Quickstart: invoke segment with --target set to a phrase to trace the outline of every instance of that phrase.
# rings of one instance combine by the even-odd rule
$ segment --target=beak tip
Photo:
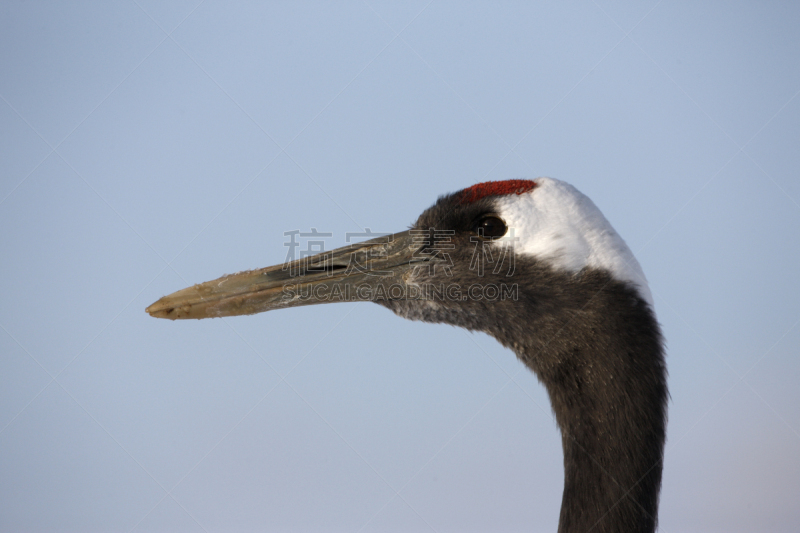
[[[224,315],[210,313],[207,305],[187,303],[179,301],[175,301],[167,296],[148,306],[145,310],[151,317],[170,320],[211,318]]]
[[[182,309],[171,304],[165,301],[165,297],[155,302],[145,309],[145,310],[151,317],[174,320],[186,317],[187,313],[181,313]]]
[[[155,318],[170,318],[174,319],[176,317],[171,317],[170,315],[174,309],[167,307],[162,304],[159,304],[160,301],[152,304],[144,310],[151,316]]]

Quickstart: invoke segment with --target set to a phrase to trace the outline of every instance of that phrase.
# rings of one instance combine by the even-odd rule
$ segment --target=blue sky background
[[[0,4],[0,284],[0,530],[5,531],[555,531],[563,481],[560,442],[546,395],[534,376],[491,338],[445,326],[407,322],[371,303],[328,305],[222,320],[175,322],[152,319],[143,309],[164,294],[230,272],[283,262],[286,254],[284,231],[331,231],[326,248],[342,246],[348,231],[403,231],[437,196],[478,182],[547,175],[570,182],[592,198],[634,251],[647,274],[668,343],[671,403],[660,517],[661,532],[800,530],[800,251],[800,37],[800,6],[793,2],[568,2],[480,3],[431,2],[269,3],[137,1]]]

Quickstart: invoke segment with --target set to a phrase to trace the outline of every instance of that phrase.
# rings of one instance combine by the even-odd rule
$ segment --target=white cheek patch
[[[498,213],[510,229],[504,238],[496,242],[496,246],[513,246],[514,253],[534,257],[548,263],[557,269],[575,273],[586,267],[606,270],[616,279],[630,283],[637,289],[644,300],[653,306],[652,296],[642,269],[626,244],[591,200],[569,184],[550,178],[538,178],[534,189],[521,195],[513,194],[496,198]]]

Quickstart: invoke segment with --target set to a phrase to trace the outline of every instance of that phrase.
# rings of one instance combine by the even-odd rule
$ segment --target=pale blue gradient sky
[[[800,531],[800,282],[800,96],[800,6],[792,2],[587,2],[513,3],[383,2],[238,4],[140,1],[109,3],[0,3],[0,224],[3,228],[0,269],[0,531],[555,531],[562,481],[560,441],[545,394],[533,375],[489,337],[443,326],[407,322],[372,304],[327,305],[232,319],[180,323],[151,319],[143,309],[164,294],[222,274],[282,262],[286,230],[332,231],[329,247],[344,245],[347,231],[402,231],[439,195],[485,180],[549,175],[572,183],[593,199],[635,252],[649,279],[666,337],[672,397],[660,517],[662,532]]]

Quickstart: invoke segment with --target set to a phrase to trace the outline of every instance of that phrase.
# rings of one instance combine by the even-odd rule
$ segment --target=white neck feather
[[[497,241],[497,246],[513,246],[516,254],[531,256],[548,263],[557,269],[575,273],[586,267],[606,270],[616,279],[630,283],[637,289],[644,300],[653,306],[652,296],[642,269],[626,244],[591,200],[569,184],[550,178],[537,178],[535,189],[521,195],[513,194],[497,198],[498,215],[502,217],[509,229],[506,238]]]

